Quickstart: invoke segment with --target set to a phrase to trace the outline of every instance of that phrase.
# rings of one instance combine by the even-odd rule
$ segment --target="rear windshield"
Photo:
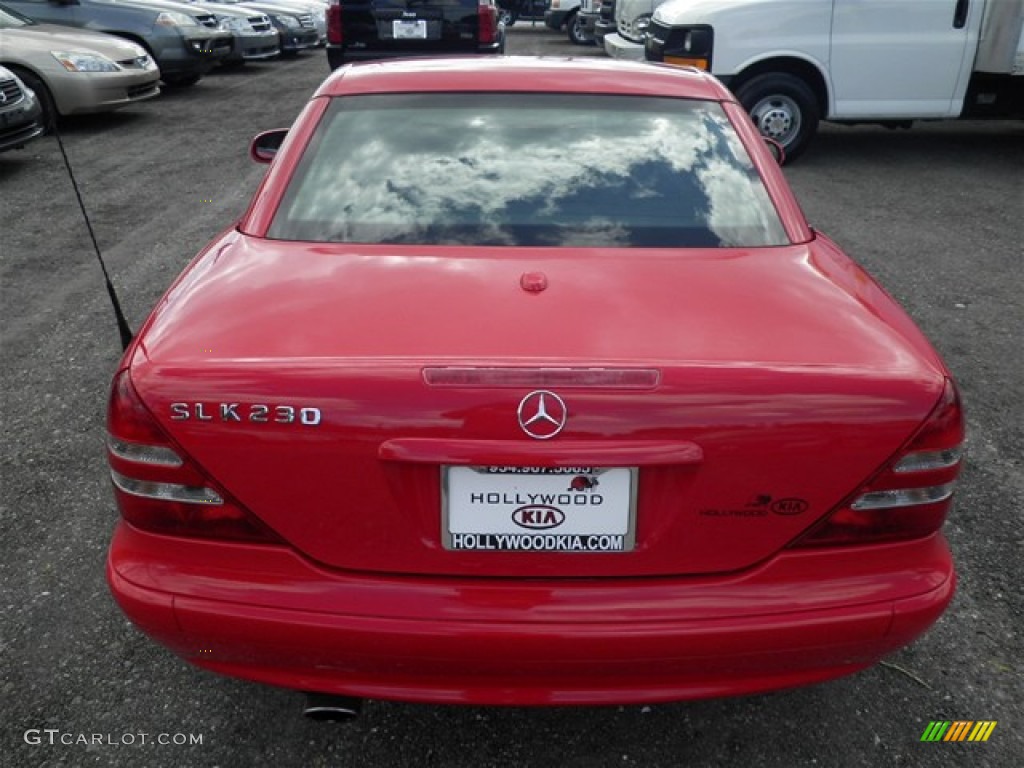
[[[749,247],[787,244],[785,232],[761,180],[726,115],[717,102],[605,95],[433,93],[429,94],[352,96],[333,99],[303,156],[267,233],[271,239],[379,244],[636,247]]]

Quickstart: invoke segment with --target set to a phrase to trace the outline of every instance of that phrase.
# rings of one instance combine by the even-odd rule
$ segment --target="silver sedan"
[[[0,63],[15,73],[36,95],[42,106],[45,123],[49,126],[57,117],[116,109],[158,95],[160,72],[152,57],[140,45],[111,35],[36,22],[12,10],[0,7]]]

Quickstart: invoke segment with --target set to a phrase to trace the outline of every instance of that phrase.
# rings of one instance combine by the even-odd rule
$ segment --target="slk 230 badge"
[[[170,419],[177,421],[197,421],[214,422],[298,424],[308,426],[318,426],[321,421],[321,412],[319,408],[279,404],[209,403],[174,402],[170,404]]]

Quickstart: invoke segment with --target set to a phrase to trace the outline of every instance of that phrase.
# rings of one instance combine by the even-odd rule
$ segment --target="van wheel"
[[[793,160],[805,150],[817,129],[820,117],[817,100],[811,88],[799,77],[786,73],[770,73],[757,76],[739,86],[736,90],[736,97],[750,115],[760,133],[777,141],[784,149],[787,160]]]
[[[568,40],[572,43],[578,45],[585,45],[593,42],[585,34],[582,22],[579,17],[578,12],[574,12],[567,21],[566,25]]]

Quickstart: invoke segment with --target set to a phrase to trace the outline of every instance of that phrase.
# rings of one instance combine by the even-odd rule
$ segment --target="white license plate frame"
[[[424,19],[397,19],[392,21],[392,34],[394,39],[399,40],[404,40],[427,39],[427,21]]]
[[[538,553],[622,553],[634,551],[636,538],[637,467],[510,467],[449,465],[441,467],[441,536],[444,549],[452,551]]]

